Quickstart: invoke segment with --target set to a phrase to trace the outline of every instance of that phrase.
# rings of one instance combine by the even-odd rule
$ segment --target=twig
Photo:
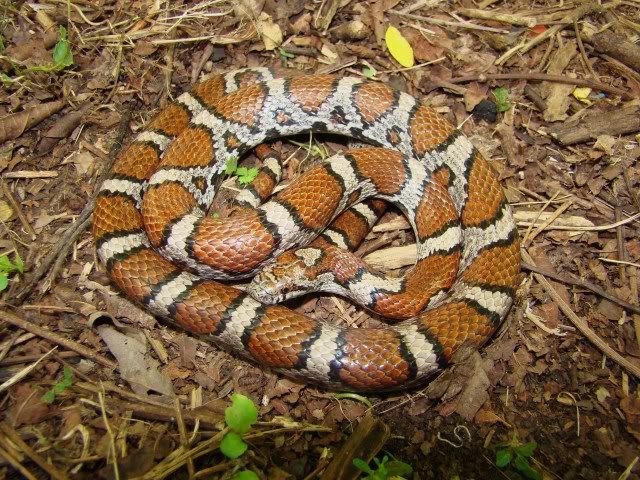
[[[0,367],[4,367],[9,366],[18,365],[31,362],[38,360],[41,356],[40,354],[37,355],[33,354],[32,355],[14,356],[5,358],[0,361]],[[68,352],[61,352],[56,356],[63,359],[66,358],[71,358],[76,357],[79,355],[75,352],[66,351]]]
[[[40,357],[37,361],[30,365],[22,369],[16,373],[10,378],[0,385],[0,392],[4,391],[24,378],[32,371],[45,359],[53,353],[56,347],[54,347]]]
[[[55,344],[62,346],[67,350],[71,350],[95,362],[112,369],[116,369],[118,364],[99,354],[93,350],[67,338],[61,336],[49,330],[39,326],[10,312],[6,311],[0,310],[0,319],[26,331],[30,332]]]
[[[52,266],[56,263],[60,265],[66,257],[73,244],[80,236],[89,225],[92,212],[94,208],[96,199],[99,192],[99,188],[96,189],[90,200],[80,214],[76,221],[61,237],[31,276],[21,286],[21,290],[16,293],[11,292],[10,298],[15,302],[21,300],[29,294],[33,292],[36,285],[44,275],[51,271]],[[109,154],[107,164],[100,178],[95,184],[99,186],[110,171],[117,154],[121,147],[123,139],[126,133],[131,116],[131,112],[126,112],[122,117],[114,142]],[[49,275],[50,284],[53,278]],[[63,260],[58,260],[59,257],[63,257]]]
[[[394,10],[388,10],[387,13],[393,14],[399,16],[405,17],[410,19],[417,20],[432,24],[450,26],[476,30],[487,31],[497,33],[509,33],[507,30],[488,27],[471,23],[472,22],[456,22],[423,16],[406,13]]]
[[[21,205],[17,201],[5,182],[4,179],[0,179],[0,184],[4,195],[7,199],[11,205],[24,229],[31,236],[31,240],[35,240],[37,238],[37,234],[22,211]]]
[[[354,458],[360,458],[368,463],[384,445],[390,434],[390,428],[381,420],[368,412],[360,421],[347,441],[336,454],[323,473],[320,477],[320,480],[331,480],[339,478],[349,479],[359,477],[359,471],[354,466],[352,462]]]
[[[113,465],[114,475],[116,480],[120,480],[120,475],[118,463],[118,455],[115,443],[115,437],[106,414],[105,401],[105,394],[104,390],[100,390],[98,394],[100,403],[102,419],[108,435],[109,440],[110,450],[113,456]],[[108,454],[107,459],[108,461]]]
[[[19,460],[12,455],[9,451],[4,449],[5,448],[0,447],[0,458],[3,458],[17,470],[28,480],[39,480],[27,469],[21,464]]]
[[[492,20],[519,26],[532,27],[536,25],[537,21],[535,17],[524,17],[519,15],[504,13],[493,10],[466,8],[460,8],[456,11],[462,15],[467,17],[486,20]]]
[[[545,81],[588,87],[617,95],[625,99],[633,99],[633,95],[617,88],[610,86],[598,81],[584,78],[573,78],[557,75],[551,75],[542,73],[528,72],[513,72],[501,74],[477,74],[459,77],[450,79],[449,82],[454,84],[478,81],[482,82],[500,80],[527,80],[540,82]]]
[[[616,229],[616,235],[618,255],[618,260],[623,262],[627,260],[626,256],[625,239],[624,241],[625,236],[624,225],[619,225]],[[619,277],[622,285],[626,284],[627,281],[625,264],[620,264],[619,269]],[[622,210],[620,206],[614,206],[614,217],[617,222],[623,218]]]
[[[562,283],[578,286],[587,289],[600,296],[618,305],[627,310],[640,314],[640,306],[634,305],[618,297],[607,292],[601,288],[583,279],[569,277],[535,266],[535,265],[523,262],[521,265],[523,269],[540,274]]]
[[[181,446],[188,452],[190,445],[187,436],[186,428],[183,420],[180,402],[181,401],[176,397],[174,404],[176,415],[176,420],[178,427],[180,439]],[[194,479],[195,470],[193,460],[189,455],[186,460],[189,479]]]
[[[608,357],[621,366],[637,378],[640,378],[640,367],[636,365],[621,355],[600,338],[588,325],[586,321],[576,315],[571,308],[543,275],[533,273],[534,277],[537,281],[557,304],[561,310],[565,315],[587,339],[591,342]],[[524,260],[534,266],[535,263],[529,254],[523,249],[521,253]]]
[[[23,453],[24,453],[53,479],[56,480],[66,480],[68,477],[53,465],[47,462],[39,455],[27,444],[22,439],[15,430],[5,423],[0,423],[0,429],[13,444],[20,448]]]
[[[576,38],[580,53],[586,68],[587,68],[592,78],[596,81],[598,81],[598,77],[589,61],[581,38],[578,26],[577,19],[574,19],[573,25],[575,30]]]

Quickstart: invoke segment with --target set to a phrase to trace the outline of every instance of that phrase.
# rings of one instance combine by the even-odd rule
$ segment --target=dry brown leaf
[[[127,380],[136,393],[144,395],[155,392],[168,396],[174,396],[171,380],[158,370],[160,363],[147,354],[147,346],[143,333],[127,327],[122,328],[123,332],[119,331],[112,325],[104,323],[95,328],[98,333],[118,362],[120,373],[123,379]]]
[[[14,212],[13,211],[13,210],[7,202],[3,200],[0,200],[0,221],[5,222],[9,221],[12,217]]]
[[[280,26],[273,22],[272,17],[263,11],[257,20],[257,28],[264,44],[265,50],[269,51],[273,50],[281,45],[283,40],[283,35]]]
[[[66,100],[58,100],[41,104],[19,113],[12,114],[0,119],[0,143],[19,137],[25,131],[31,128],[60,110],[66,105]]]

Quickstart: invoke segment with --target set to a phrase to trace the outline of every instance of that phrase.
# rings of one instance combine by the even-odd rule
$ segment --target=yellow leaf
[[[9,205],[4,200],[0,200],[0,221],[5,222],[9,220],[13,215],[13,211]]]
[[[401,65],[406,68],[412,67],[415,63],[413,50],[410,44],[402,35],[398,29],[392,26],[389,26],[386,31],[385,36],[387,47],[392,57]]]
[[[592,103],[590,99],[588,97],[593,89],[586,87],[576,87],[573,91],[573,95],[576,99],[585,104],[589,105]]]

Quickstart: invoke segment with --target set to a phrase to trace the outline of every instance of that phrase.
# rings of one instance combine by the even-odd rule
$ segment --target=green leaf
[[[496,452],[496,460],[495,462],[497,467],[503,468],[510,464],[513,456],[511,449],[501,449]]]
[[[520,455],[516,455],[514,462],[514,467],[530,480],[542,480],[542,475],[537,471],[530,466],[528,459]]]
[[[14,82],[15,84],[15,80],[3,73],[0,73],[0,80],[5,88],[9,88]]]
[[[59,383],[61,384],[66,388],[72,386],[73,382],[73,373],[72,369],[68,367],[64,367],[63,372],[63,377],[61,382]]]
[[[220,449],[223,454],[227,457],[231,459],[235,459],[239,457],[244,454],[248,447],[248,446],[242,439],[240,435],[234,432],[228,432],[223,438],[220,444]]]
[[[370,475],[374,475],[374,472],[365,461],[359,458],[356,458],[352,460],[353,465],[360,470]]]
[[[234,173],[236,171],[238,163],[238,158],[236,157],[232,157],[227,160],[225,168],[225,174],[230,175]]]
[[[284,59],[288,59],[295,58],[295,55],[291,53],[286,51],[282,48],[278,48],[278,52],[281,58]]]
[[[244,471],[237,472],[232,478],[232,480],[259,480],[259,478],[257,474],[252,471],[248,470],[242,470]]]
[[[42,397],[42,401],[49,404],[53,403],[53,402],[55,399],[56,394],[55,393],[52,388],[52,390],[47,391]]]
[[[377,73],[376,69],[370,66],[369,66],[362,68],[362,73],[364,77],[370,79],[374,78]]]
[[[1,34],[0,37],[0,52],[1,52],[6,49],[4,42],[4,38]]]
[[[412,466],[404,462],[397,460],[393,460],[386,463],[386,468],[389,476],[401,476],[410,475],[413,471]]]
[[[16,268],[20,273],[24,273],[24,268],[25,266],[23,261],[17,251],[16,251],[14,255],[15,259],[14,260],[14,264]]]
[[[8,282],[8,277],[6,273],[0,273],[0,291],[1,291],[5,290],[8,286],[9,280]]]
[[[508,89],[504,87],[497,87],[492,92],[496,100],[496,105],[499,112],[503,112],[509,110],[511,107],[509,100],[510,93]]]
[[[243,185],[247,185],[251,183],[255,179],[259,173],[259,169],[255,167],[251,168],[239,167],[236,171],[238,178],[239,183]]]
[[[56,396],[62,393],[73,384],[73,371],[68,367],[64,367],[63,372],[62,379],[56,382],[51,389],[44,394],[42,398],[44,402],[48,403],[52,403],[55,399]]]
[[[524,457],[531,457],[536,449],[538,444],[534,441],[521,445],[513,448],[514,452],[518,455],[520,455]]]
[[[235,432],[241,434],[246,433],[257,420],[258,411],[251,399],[241,394],[235,393],[232,396],[232,404],[225,409],[225,423]]]
[[[0,257],[0,272],[2,272],[9,273],[13,271],[14,267],[13,263],[11,261],[8,256],[9,255],[3,255],[1,256]]]
[[[60,26],[59,29],[58,40],[53,51],[53,55],[54,69],[61,70],[67,67],[73,65],[74,62],[70,44],[67,38],[67,31],[64,26]]]

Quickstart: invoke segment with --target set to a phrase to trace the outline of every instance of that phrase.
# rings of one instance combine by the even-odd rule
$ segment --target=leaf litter
[[[516,437],[505,473],[513,476],[519,446],[538,444],[526,457],[529,467],[549,478],[638,478],[639,408],[636,370],[640,364],[640,314],[624,305],[638,305],[640,141],[637,30],[638,7],[635,2],[481,2],[401,1],[247,2],[204,1],[169,4],[154,1],[63,4],[46,0],[37,4],[0,2],[0,117],[3,230],[0,255],[19,253],[25,271],[11,271],[2,299],[14,316],[0,312],[0,384],[9,385],[0,395],[0,424],[23,439],[28,449],[0,440],[0,468],[2,474],[20,469],[78,476],[162,478],[178,470],[195,479],[208,468],[212,479],[235,470],[254,470],[269,478],[300,478],[331,471],[349,455],[342,447],[371,410],[392,430],[384,451],[411,465],[419,478],[497,478],[496,451]],[[283,64],[300,70],[365,76],[418,95],[470,135],[500,174],[529,254],[517,303],[500,335],[482,352],[463,352],[455,364],[425,389],[367,398],[374,406],[282,378],[220,351],[205,342],[160,323],[115,293],[96,259],[83,214],[108,163],[108,151],[124,119],[125,142],[169,99],[187,89],[195,78],[248,65]],[[416,258],[412,235],[401,215],[393,209],[382,218],[365,244],[385,246],[365,257],[377,266],[402,272]],[[227,461],[218,451],[224,411],[234,393],[243,393],[258,407],[258,423],[251,428],[250,453]],[[321,296],[291,305],[315,317],[367,327],[380,322],[342,300]],[[460,424],[469,430],[461,447],[438,439],[453,437]],[[103,310],[114,319],[91,329],[91,316]],[[286,176],[314,162],[292,157]],[[241,160],[239,179],[246,179],[255,164]],[[581,330],[558,299],[590,328]],[[282,141],[277,147],[288,157],[297,147]],[[288,416],[287,433],[278,432],[278,417]],[[400,54],[384,35],[391,31],[400,45]],[[54,253],[49,267],[39,272],[50,251]],[[49,391],[57,391],[51,403],[41,400]],[[603,344],[621,357],[603,355]],[[330,138],[329,150],[343,147]],[[27,321],[42,328],[25,331]],[[37,363],[55,345],[58,350]]]

